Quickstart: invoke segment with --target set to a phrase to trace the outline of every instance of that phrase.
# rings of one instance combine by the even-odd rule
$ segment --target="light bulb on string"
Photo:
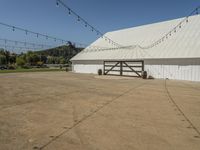
[[[71,13],[71,9],[68,9],[68,14],[70,17]]]
[[[176,33],[176,28],[174,28],[174,33]]]
[[[56,7],[59,7],[59,3],[58,0],[56,0]]]
[[[77,21],[79,22],[80,21],[80,17],[78,15]]]
[[[188,23],[188,16],[186,19],[186,23]]]

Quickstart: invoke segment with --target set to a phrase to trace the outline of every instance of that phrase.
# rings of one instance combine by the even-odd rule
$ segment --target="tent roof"
[[[188,22],[184,21],[181,25],[181,28],[177,27],[176,32],[173,31],[170,36],[169,34],[167,39],[165,35],[181,22],[185,18],[181,18],[173,20],[167,21],[146,25],[125,29],[106,33],[105,35],[114,41],[126,47],[127,48],[123,48],[112,49],[113,47],[109,42],[104,40],[103,38],[99,38],[88,47],[86,48],[71,59],[72,61],[75,60],[121,60],[144,59],[151,59],[174,58],[200,58],[200,15],[196,15],[188,18]],[[165,36],[164,41],[162,41],[157,45],[150,48],[141,48],[147,46],[148,46],[154,43],[164,36]],[[100,48],[94,48],[98,46]]]

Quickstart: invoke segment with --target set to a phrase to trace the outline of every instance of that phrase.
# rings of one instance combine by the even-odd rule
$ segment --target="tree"
[[[26,64],[25,59],[24,61],[23,57],[17,57],[16,61],[17,65],[22,67],[23,66]]]
[[[37,65],[37,62],[40,61],[40,57],[36,54],[34,53],[32,56],[32,63],[31,64],[33,65]]]
[[[60,64],[65,64],[66,63],[66,59],[64,57],[60,57]]]
[[[6,54],[4,54],[6,58],[6,62],[8,65],[10,57],[10,52],[6,50],[3,52]]]
[[[42,62],[45,63],[47,63],[47,57],[45,55],[41,55],[41,57],[40,57]]]
[[[13,55],[10,55],[9,59],[9,63],[12,64],[16,63],[16,59],[17,55],[15,54],[11,54]]]
[[[0,65],[6,65],[7,64],[6,57],[7,56],[3,56],[5,55],[0,54]]]
[[[53,58],[52,56],[48,56],[47,59],[47,63],[49,64],[53,64],[54,63]]]
[[[26,57],[26,62],[31,65],[37,65],[37,62],[40,61],[40,56],[39,58],[38,54],[31,52],[33,51],[28,51],[30,52],[27,52]]]

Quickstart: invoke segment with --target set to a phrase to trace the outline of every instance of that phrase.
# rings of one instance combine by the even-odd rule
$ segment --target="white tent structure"
[[[123,46],[121,47],[115,47],[102,37],[98,39],[88,47],[78,54],[71,59],[73,71],[79,73],[92,73],[97,74],[98,69],[105,69],[104,61],[133,61],[140,60],[144,61],[144,69],[147,73],[155,78],[164,78],[195,81],[200,81],[200,15],[195,15],[187,18],[183,18],[162,22],[146,25],[126,29],[105,33],[107,34],[104,35]]]

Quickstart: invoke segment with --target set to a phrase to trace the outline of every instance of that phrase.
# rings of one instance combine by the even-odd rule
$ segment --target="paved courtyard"
[[[134,78],[107,76],[100,76],[84,74],[78,74],[62,72],[44,72],[40,73],[32,73],[0,74],[0,150],[31,150],[36,149],[47,150],[200,150],[200,83],[196,82],[165,80],[145,80]]]

